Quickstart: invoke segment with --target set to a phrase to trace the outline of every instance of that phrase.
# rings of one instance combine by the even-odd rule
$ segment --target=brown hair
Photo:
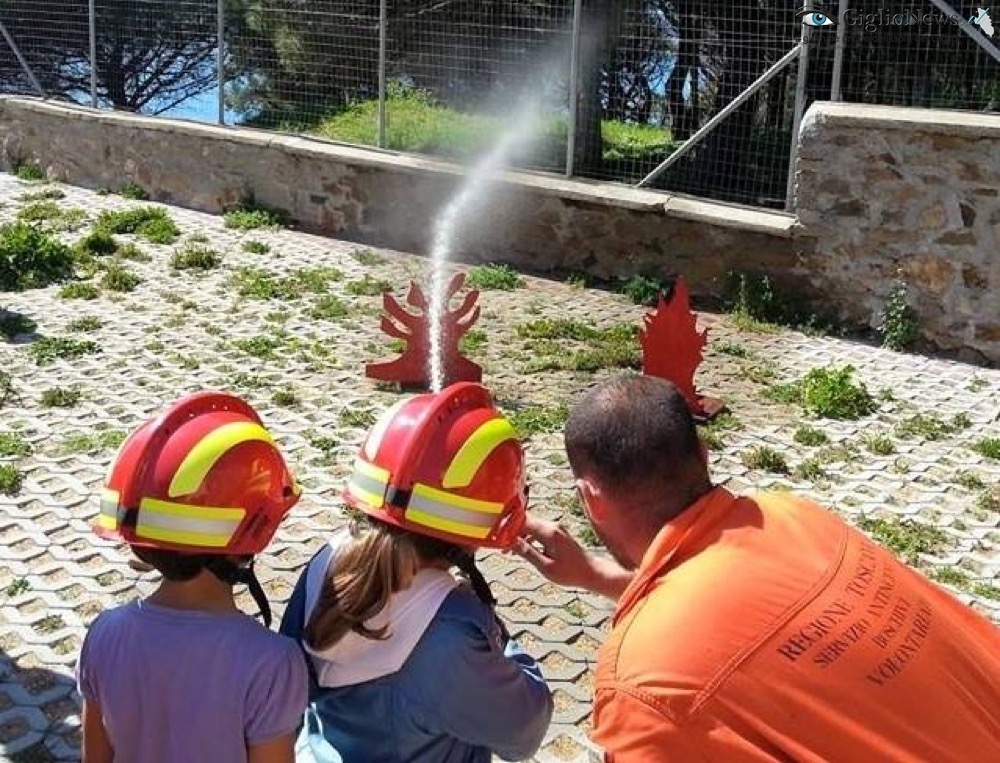
[[[318,602],[304,630],[305,641],[313,649],[326,649],[336,644],[351,631],[369,639],[385,639],[388,635],[386,628],[371,629],[364,624],[383,610],[392,594],[408,588],[424,561],[453,561],[457,548],[445,542],[407,532],[379,521],[365,517],[356,519],[350,525],[350,540],[339,549],[325,579]]]

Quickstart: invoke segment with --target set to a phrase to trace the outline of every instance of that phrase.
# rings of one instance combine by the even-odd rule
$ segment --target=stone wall
[[[129,179],[139,183],[155,200],[208,212],[219,212],[249,195],[265,206],[285,210],[301,228],[349,240],[418,253],[429,252],[435,219],[463,180],[459,168],[448,163],[385,151],[361,149],[302,137],[97,111],[27,99],[0,98],[0,143],[7,168],[24,158],[39,162],[50,177],[85,187],[114,189]],[[506,262],[534,272],[584,271],[603,279],[638,272],[671,276],[682,272],[698,295],[719,296],[728,270],[760,269],[787,281],[795,270],[795,253],[791,235],[794,217],[693,200],[619,186],[526,173],[505,173],[460,223],[454,259],[469,262]]]
[[[883,305],[897,278],[907,285],[926,340],[940,349],[956,351],[972,360],[981,355],[996,362],[1000,355],[1000,116],[931,110],[821,103],[810,107],[802,123],[797,168],[796,206],[802,234],[815,242],[802,251],[812,285],[834,295],[843,318],[876,326]]]
[[[1000,216],[1000,117],[837,104],[815,104],[804,118],[797,170],[797,217],[616,185],[528,173],[504,173],[460,223],[454,258],[466,262],[506,262],[537,273],[583,271],[605,279],[637,273],[672,276],[683,272],[698,297],[721,297],[730,270],[769,274],[778,293],[793,293],[857,326],[874,326],[898,271],[910,286],[928,344],[1000,362],[1000,261],[997,257]],[[140,183],[154,200],[217,213],[252,195],[260,204],[284,210],[304,229],[364,243],[420,253],[429,251],[436,216],[462,183],[461,169],[448,163],[391,152],[356,148],[301,137],[104,112],[28,99],[0,98],[0,158],[8,168],[25,159],[38,162],[50,177],[86,187],[116,187],[129,180]]]

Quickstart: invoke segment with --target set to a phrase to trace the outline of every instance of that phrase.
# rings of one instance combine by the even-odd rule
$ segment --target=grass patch
[[[1000,460],[1000,437],[991,437],[989,438],[983,438],[978,441],[972,446],[974,451],[985,457],[996,460]]]
[[[949,585],[964,589],[968,585],[969,581],[968,575],[958,567],[939,567],[929,571],[929,577],[934,580],[940,583]]]
[[[24,577],[18,578],[11,582],[5,590],[6,595],[11,598],[16,597],[30,590],[30,582]]]
[[[276,350],[282,345],[281,341],[273,337],[262,335],[242,339],[234,340],[233,345],[245,353],[254,357],[261,359],[272,359],[276,357]]]
[[[73,407],[80,401],[82,394],[78,388],[65,388],[58,387],[49,389],[43,391],[41,397],[41,405],[44,407],[49,407],[68,408]]]
[[[526,345],[529,359],[523,370],[528,374],[554,370],[589,372],[612,368],[639,368],[641,363],[638,327],[633,324],[619,324],[600,329],[584,323],[561,319],[541,319],[517,327],[519,335],[530,338]]]
[[[96,229],[112,234],[135,234],[155,244],[173,244],[181,232],[165,208],[146,206],[127,210],[105,211],[97,218]]]
[[[670,282],[662,278],[639,275],[634,275],[621,281],[618,288],[618,292],[629,298],[631,302],[638,305],[655,306],[658,302],[661,296],[665,297],[670,291],[672,286]]]
[[[194,270],[207,271],[218,267],[222,261],[221,255],[216,251],[207,247],[196,244],[189,243],[174,253],[171,258],[170,265],[175,270]]]
[[[493,263],[473,268],[468,274],[466,282],[469,288],[481,290],[494,290],[509,291],[517,289],[524,285],[523,279],[518,272],[508,265]]]
[[[363,278],[348,282],[345,286],[345,290],[350,294],[358,296],[377,296],[394,288],[392,283],[383,279],[376,279],[366,274]]]
[[[39,288],[70,279],[73,275],[74,262],[70,248],[34,225],[21,221],[0,226],[0,291],[19,291],[27,289]]]
[[[819,446],[829,443],[829,438],[827,434],[821,430],[807,426],[803,426],[798,428],[794,434],[793,439],[796,443],[807,446]]]
[[[258,205],[252,200],[247,200],[239,207],[224,213],[224,223],[226,228],[237,230],[251,230],[265,228],[279,228],[288,224],[287,214],[282,211],[268,208]]]
[[[888,518],[874,518],[862,516],[858,522],[859,528],[872,536],[875,540],[901,557],[907,564],[916,565],[921,554],[935,554],[947,548],[948,536],[939,528],[910,519]]]
[[[597,338],[600,332],[594,326],[578,321],[567,319],[540,319],[517,326],[517,334],[523,338],[534,339],[565,340],[588,341]]]
[[[0,464],[0,494],[9,496],[13,496],[19,493],[23,482],[23,478],[19,470],[13,464]]]
[[[271,247],[266,243],[254,240],[243,241],[241,245],[242,250],[249,253],[260,255],[266,254],[271,251]]]
[[[986,583],[979,582],[972,585],[970,592],[974,595],[996,601],[1000,601],[1000,588]]]
[[[61,448],[65,452],[70,453],[93,454],[104,452],[116,449],[123,443],[127,436],[127,432],[115,430],[104,430],[96,433],[73,435],[66,438],[63,442]]]
[[[567,405],[547,406],[528,406],[512,412],[508,417],[519,437],[525,438],[533,435],[551,433],[561,431],[568,417],[569,411]]]
[[[19,210],[17,217],[20,221],[42,225],[47,231],[56,232],[73,231],[80,227],[86,219],[86,212],[81,209],[60,207],[55,201],[45,200],[32,202],[26,205]]]
[[[58,359],[73,359],[100,352],[100,347],[96,342],[89,340],[81,340],[71,337],[42,337],[28,347],[28,352],[39,366],[49,365]]]
[[[953,482],[969,490],[977,490],[986,488],[987,484],[983,479],[973,472],[965,471],[961,471],[955,477]]]
[[[28,334],[32,332],[37,328],[37,324],[29,317],[20,313],[7,313],[0,309],[0,334],[9,341],[22,334]]]
[[[79,255],[104,256],[115,254],[119,250],[119,245],[117,241],[111,233],[104,229],[96,228],[78,241],[74,247],[74,251]]]
[[[0,434],[0,457],[5,457],[26,456],[31,454],[33,450],[31,444],[24,439],[21,435],[15,432],[5,432]]]
[[[742,344],[728,340],[720,340],[710,344],[709,347],[718,353],[740,358],[748,358],[752,356],[752,352]]]
[[[472,329],[461,337],[459,345],[460,352],[467,355],[477,353],[486,347],[487,340],[487,336],[485,331],[477,329]]]
[[[296,393],[290,389],[282,389],[274,392],[271,399],[272,403],[280,407],[294,407],[298,405],[300,401]]]
[[[767,446],[754,446],[744,451],[741,455],[741,460],[747,468],[765,471],[778,474],[786,474],[790,472],[786,459],[779,451]]]
[[[736,417],[729,413],[722,413],[714,418],[705,426],[701,429],[701,438],[707,447],[712,450],[722,450],[725,446],[723,435],[724,432],[742,429],[743,425]]]
[[[58,298],[67,300],[71,299],[92,300],[97,299],[100,295],[100,289],[92,283],[86,282],[75,282],[63,286],[58,293]]]
[[[350,312],[348,305],[335,295],[328,294],[320,297],[315,301],[309,312],[310,317],[317,319],[336,320],[347,316]]]
[[[38,164],[28,162],[19,164],[14,168],[14,173],[18,179],[26,181],[40,181],[45,179],[45,173]]]
[[[59,200],[65,198],[65,192],[57,188],[47,188],[36,192],[30,192],[22,194],[19,198],[20,201],[27,203],[48,200]]]
[[[377,418],[376,412],[371,409],[360,409],[343,409],[338,416],[339,423],[344,426],[359,428],[367,428],[371,426],[376,422]]]
[[[896,452],[896,448],[893,442],[887,435],[879,433],[867,433],[862,437],[862,441],[868,451],[877,455],[890,455]]]
[[[944,420],[933,414],[916,414],[896,424],[895,431],[897,436],[905,438],[919,438],[930,441],[937,441],[963,430],[971,423],[966,414],[959,414],[948,421]]]
[[[137,275],[118,263],[114,263],[108,266],[101,280],[101,286],[109,291],[121,293],[128,293],[134,291],[138,285],[142,283],[142,278]]]
[[[329,283],[341,279],[343,274],[335,268],[321,267],[310,269],[303,269],[286,276],[279,276],[268,271],[255,268],[241,268],[233,275],[232,284],[240,296],[252,299],[263,300],[275,299],[280,300],[295,300],[307,293],[321,293],[327,290]]]
[[[353,252],[351,256],[360,264],[366,266],[375,266],[383,264],[386,262],[385,258],[370,249],[361,250]]]
[[[983,492],[977,500],[977,508],[982,511],[995,512],[1000,512],[1000,488],[996,488]]]
[[[799,478],[815,482],[826,477],[826,473],[823,467],[824,462],[818,457],[811,457],[801,462],[794,471],[794,475]]]

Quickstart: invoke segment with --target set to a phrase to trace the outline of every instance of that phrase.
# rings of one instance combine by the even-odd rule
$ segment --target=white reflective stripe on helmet
[[[193,506],[146,498],[140,502],[135,533],[140,538],[210,548],[221,548],[227,546],[246,515],[246,511],[241,508],[224,508]]]
[[[405,514],[407,521],[435,529],[475,539],[486,538],[496,523],[503,509],[503,504],[475,500],[450,494],[418,483],[414,488]]]

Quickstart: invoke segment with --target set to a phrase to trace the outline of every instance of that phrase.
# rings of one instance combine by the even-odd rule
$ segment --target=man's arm
[[[81,719],[83,742],[82,759],[83,763],[113,763],[114,753],[111,743],[104,726],[100,708],[95,702],[84,700]]]
[[[588,552],[582,548],[564,528],[556,523],[529,516],[524,533],[515,546],[515,551],[537,568],[542,575],[552,582],[562,586],[582,588],[614,600],[619,598],[633,578],[634,572],[625,569],[614,560]]]

